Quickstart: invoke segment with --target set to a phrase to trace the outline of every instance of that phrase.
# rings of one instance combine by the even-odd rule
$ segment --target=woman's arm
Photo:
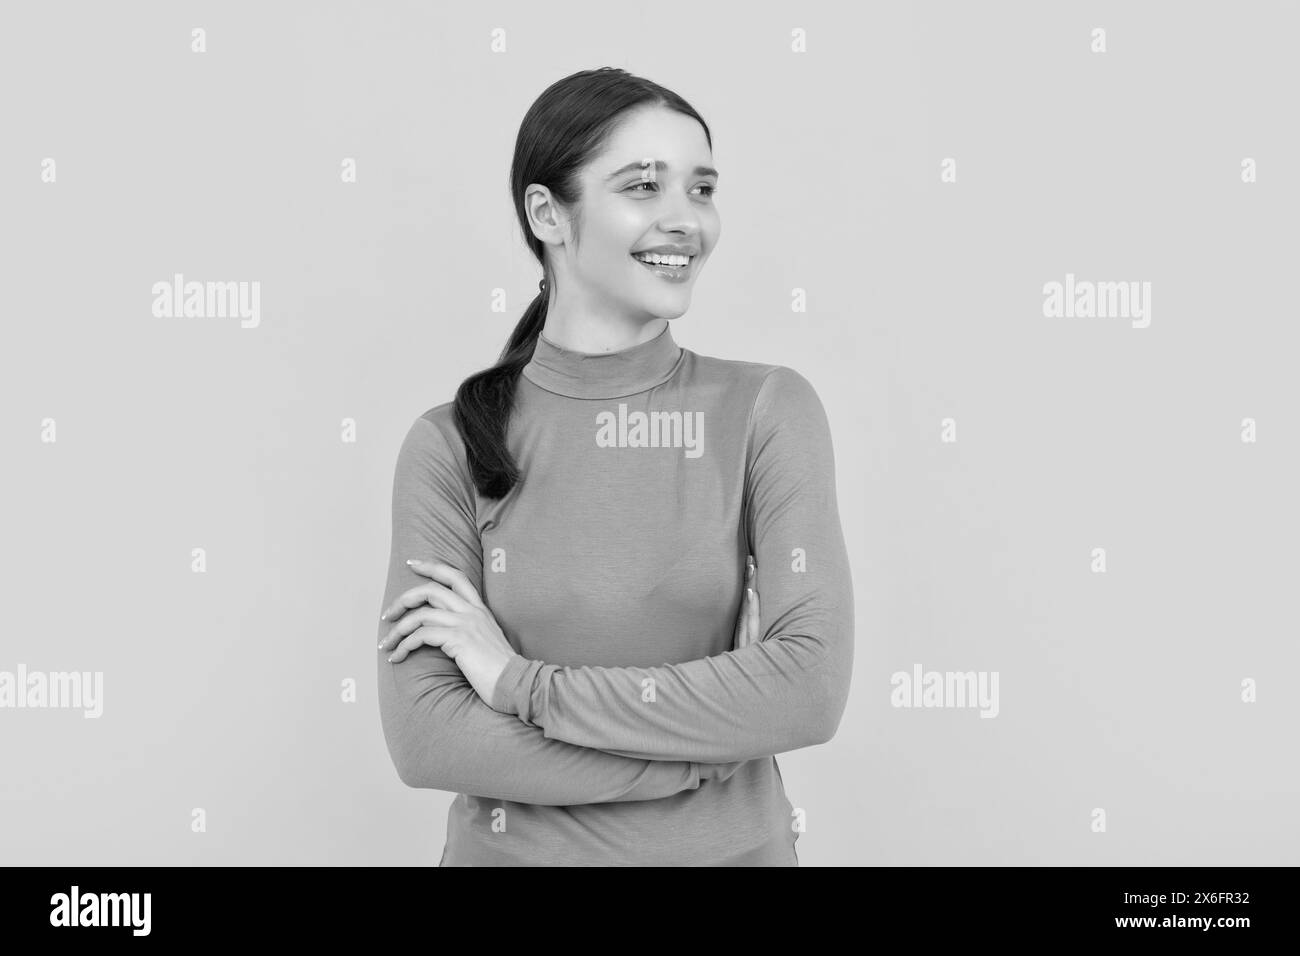
[[[734,768],[702,767],[688,761],[657,761],[629,758],[546,738],[541,730],[494,710],[482,701],[456,665],[437,647],[421,646],[399,664],[390,664],[378,650],[378,694],[384,737],[401,781],[407,785],[534,804],[563,805],[655,799],[700,786],[701,774],[727,776]],[[391,551],[383,608],[409,588],[426,581],[404,563],[409,556],[434,558],[458,567],[482,590],[482,545],[475,525],[472,490],[452,451],[451,438],[425,416],[414,421],[399,451],[393,487]],[[377,643],[393,622],[377,621]]]
[[[513,656],[496,686],[491,707],[544,730],[546,737],[615,754],[661,761],[741,761],[823,743],[833,737],[847,700],[853,662],[854,618],[852,582],[837,506],[833,449],[826,413],[810,382],[793,370],[779,365],[763,379],[751,415],[745,518],[766,625],[760,642],[712,657],[654,667],[564,667]],[[646,700],[647,681],[653,681],[654,700]]]

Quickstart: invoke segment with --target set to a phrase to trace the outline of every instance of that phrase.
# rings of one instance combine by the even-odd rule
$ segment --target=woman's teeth
[[[634,258],[645,263],[671,266],[676,267],[683,267],[689,264],[694,257],[683,255],[662,255],[654,253],[643,253],[639,254],[634,254]]]

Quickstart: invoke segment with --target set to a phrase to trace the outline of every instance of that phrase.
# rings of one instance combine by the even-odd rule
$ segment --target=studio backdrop
[[[830,741],[778,755],[801,864],[1293,864],[1300,862],[1296,611],[1297,349],[1297,9],[1293,4],[719,3],[672,9],[647,4],[79,3],[7,5],[0,17],[0,86],[5,92],[0,208],[5,322],[0,359],[4,602],[0,638],[0,862],[7,864],[438,864],[452,793],[403,785],[384,741],[376,692],[376,635],[388,564],[394,464],[411,423],[496,360],[541,278],[517,222],[506,179],[522,116],[544,88],[577,70],[617,66],[681,93],[710,124],[722,235],[672,336],[697,355],[790,367],[812,384],[828,419],[856,615],[851,695]]]

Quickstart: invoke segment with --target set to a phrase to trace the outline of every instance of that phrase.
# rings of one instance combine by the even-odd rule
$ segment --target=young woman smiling
[[[676,345],[668,323],[688,311],[692,287],[721,234],[709,128],[681,96],[620,69],[604,68],[572,74],[545,90],[526,114],[516,140],[510,187],[523,234],[545,277],[495,366],[466,379],[452,401],[431,408],[414,421],[398,453],[392,499],[392,544],[379,633],[379,697],[384,735],[400,778],[408,786],[453,791],[442,865],[797,865],[797,832],[774,755],[830,740],[846,704],[853,658],[853,589],[837,509],[833,451],[826,413],[808,380],[788,367],[702,356]]]

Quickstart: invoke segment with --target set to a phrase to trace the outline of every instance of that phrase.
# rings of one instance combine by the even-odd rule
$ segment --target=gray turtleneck
[[[656,338],[615,353],[587,354],[564,350],[542,335],[521,377],[506,440],[523,478],[503,500],[483,499],[473,486],[449,401],[415,419],[398,453],[393,489],[391,550],[383,605],[427,579],[405,566],[406,558],[438,559],[459,568],[475,584],[515,652],[489,704],[480,699],[450,657],[424,645],[395,665],[379,655],[378,684],[383,732],[401,780],[410,786],[457,792],[450,810],[442,865],[797,865],[798,826],[774,755],[830,740],[847,699],[853,658],[853,588],[837,508],[832,445],[825,411],[810,382],[788,367],[706,357],[677,346],[668,327]],[[756,558],[762,641],[733,651],[747,553]]]

